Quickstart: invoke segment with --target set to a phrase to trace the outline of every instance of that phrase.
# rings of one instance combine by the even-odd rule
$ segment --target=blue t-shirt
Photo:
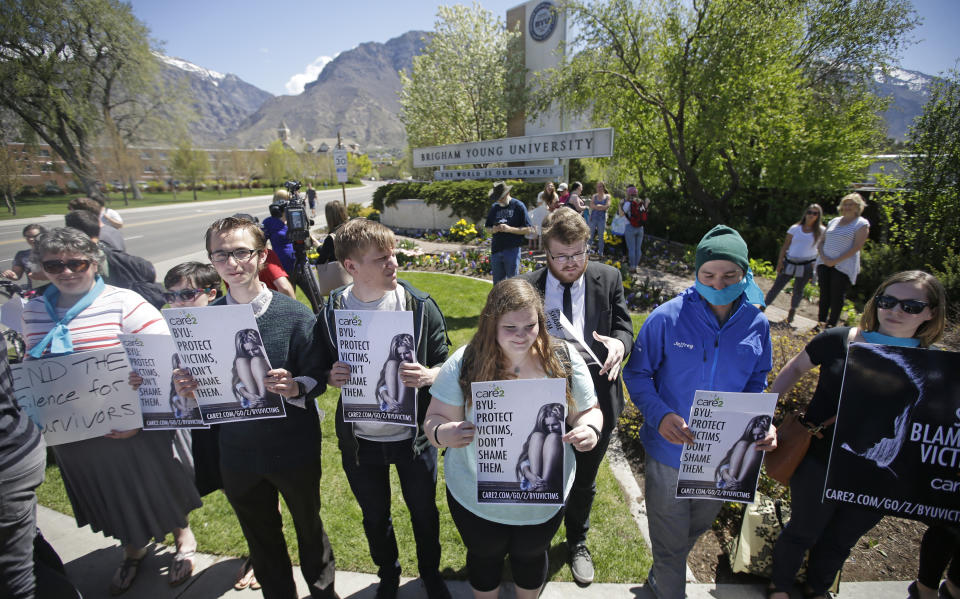
[[[506,206],[495,202],[488,213],[485,226],[489,228],[499,224],[506,224],[513,227],[530,227],[531,225],[525,205],[515,198],[511,198]],[[492,237],[491,253],[522,246],[527,241],[524,236],[511,233],[494,233]]]
[[[510,525],[529,525],[543,523],[555,515],[560,507],[547,505],[480,504],[477,500],[477,449],[475,440],[463,448],[447,448],[444,459],[444,470],[447,489],[461,505],[472,513],[489,521]],[[465,345],[454,352],[443,365],[430,389],[431,395],[437,400],[453,406],[464,406],[465,402],[459,382]],[[582,412],[596,405],[597,401],[592,380],[587,366],[574,347],[568,344],[572,370],[573,387],[571,391],[578,410]],[[570,443],[564,443],[564,499],[568,496],[573,483],[575,468],[575,456]],[[465,409],[465,420],[473,422],[472,403],[470,409]]]
[[[292,242],[287,239],[287,226],[283,221],[275,217],[268,217],[263,220],[262,225],[264,232],[271,244],[272,248],[277,255],[284,269],[291,275],[294,273],[295,259],[295,254]]]

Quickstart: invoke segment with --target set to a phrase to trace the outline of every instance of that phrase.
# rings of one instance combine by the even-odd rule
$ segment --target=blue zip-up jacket
[[[766,377],[772,366],[772,346],[767,318],[742,295],[735,310],[722,327],[706,302],[694,287],[690,287],[675,298],[655,309],[645,321],[636,339],[629,359],[622,373],[631,399],[643,415],[645,421],[639,435],[646,452],[658,462],[675,468],[679,468],[682,446],[668,442],[658,432],[659,424],[668,413],[674,412],[687,420],[696,390],[740,392],[762,392],[766,387]]]

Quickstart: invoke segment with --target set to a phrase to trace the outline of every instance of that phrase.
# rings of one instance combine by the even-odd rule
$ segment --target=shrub
[[[380,211],[370,206],[365,206],[355,203],[347,204],[347,211],[349,218],[358,218],[356,217],[365,218],[375,221],[379,221],[380,217]]]

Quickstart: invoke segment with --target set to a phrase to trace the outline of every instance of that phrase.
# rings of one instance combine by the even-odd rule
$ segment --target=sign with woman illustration
[[[851,343],[848,351],[823,500],[856,505],[903,518],[954,525],[960,522],[960,392],[956,373],[960,372],[960,353],[871,343]]]
[[[679,469],[676,497],[708,499],[746,503],[753,503],[764,453],[757,448],[757,443],[765,437],[770,427],[778,395],[773,393],[740,393],[697,390],[695,394],[688,421],[695,438],[694,444],[684,446]]]
[[[267,357],[251,306],[244,304],[199,308],[171,308],[161,311],[170,329],[181,368],[189,369],[198,385],[194,396],[204,423],[209,424],[256,419],[285,417],[285,410],[282,397],[265,389],[266,373],[272,368]]]
[[[173,370],[183,367],[175,345],[172,336],[156,334],[119,334],[118,338],[121,342],[133,371],[137,373],[143,380],[137,390],[139,394],[144,430],[158,430],[184,428],[209,428],[202,419],[197,400],[182,398],[176,393],[172,379]]]
[[[417,410],[416,389],[403,385],[400,379],[400,367],[404,362],[412,363],[416,362],[412,311],[335,310],[337,348],[339,360],[350,365],[350,379],[340,388],[345,422],[380,422],[417,427]]]
[[[478,503],[563,505],[564,450],[562,440],[566,415],[565,392],[566,379],[540,379],[476,382],[471,385],[476,432],[477,490]]]

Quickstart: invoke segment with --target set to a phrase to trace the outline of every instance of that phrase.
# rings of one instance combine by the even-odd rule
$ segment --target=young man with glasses
[[[272,369],[265,374],[266,390],[284,396],[287,403],[285,418],[225,423],[219,426],[220,468],[224,491],[236,513],[249,547],[251,560],[265,597],[291,599],[298,597],[277,506],[278,494],[282,495],[290,511],[297,534],[302,572],[314,599],[338,597],[334,590],[335,565],[332,550],[320,517],[321,435],[315,399],[324,386],[316,384],[320,376],[319,352],[313,341],[314,316],[306,306],[281,294],[268,290],[257,277],[265,261],[265,236],[258,226],[249,220],[229,217],[214,222],[206,232],[206,245],[210,259],[221,278],[229,284],[229,294],[210,305],[251,304]],[[179,370],[175,381],[178,395],[191,394],[198,386],[187,371]]]
[[[596,477],[624,403],[619,367],[632,346],[633,336],[632,323],[624,296],[622,279],[618,270],[610,266],[587,260],[588,224],[578,213],[572,210],[557,210],[548,216],[543,225],[543,240],[548,266],[523,275],[544,297],[544,306],[547,311],[559,309],[601,362],[597,364],[584,348],[579,349],[588,365],[604,420],[600,438],[595,448],[587,452],[576,452],[576,476],[566,504],[565,525],[573,575],[577,583],[588,584],[594,580],[594,569],[591,555],[586,545],[586,538],[590,523],[589,517],[596,491]]]

